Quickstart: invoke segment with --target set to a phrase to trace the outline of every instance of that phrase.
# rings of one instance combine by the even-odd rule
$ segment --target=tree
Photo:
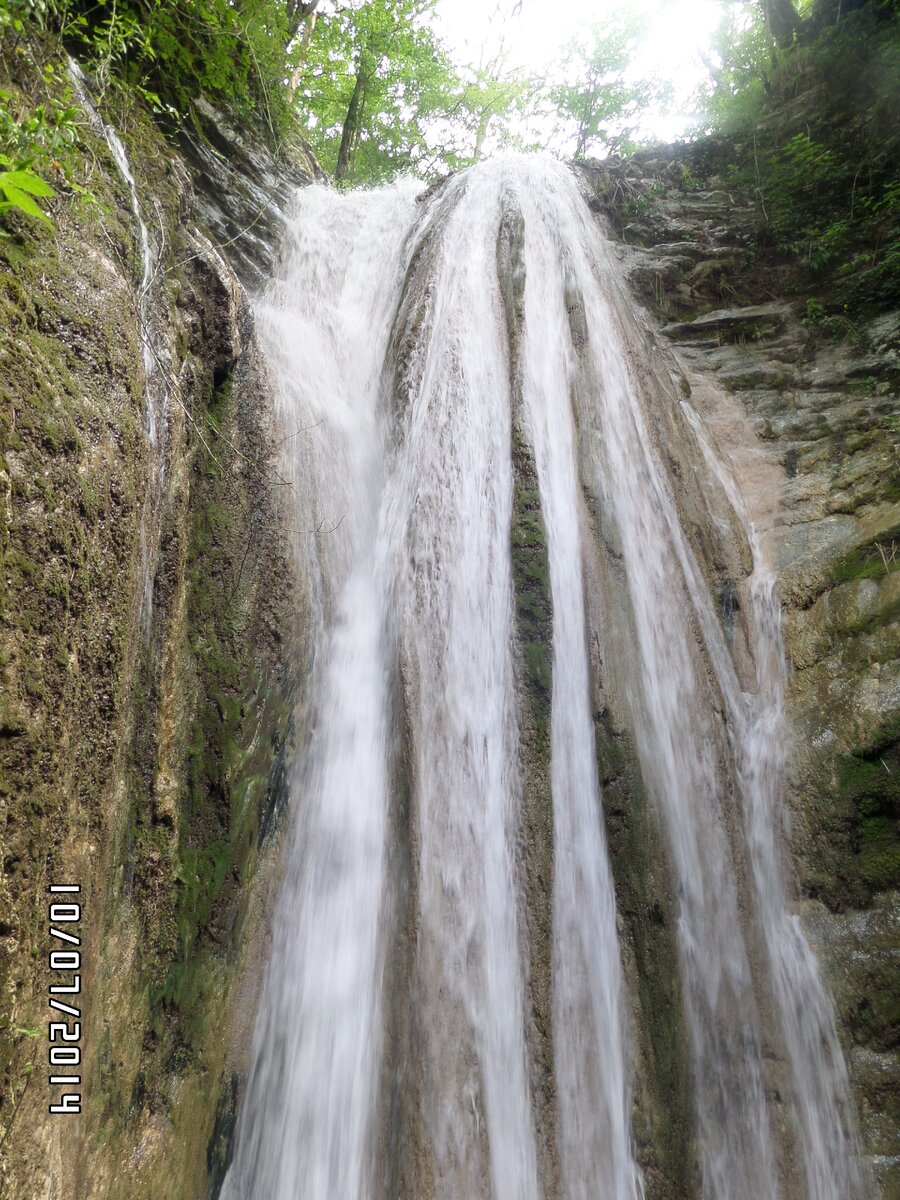
[[[803,21],[791,0],[762,0],[763,13],[767,30],[778,45],[783,47],[791,44],[803,25]]]
[[[462,141],[458,156],[461,162],[470,163],[477,162],[483,157],[491,135],[502,145],[515,144],[518,139],[511,129],[512,124],[525,124],[530,110],[540,94],[541,83],[518,72],[504,70],[504,55],[502,50],[485,66],[463,72],[462,87],[457,104],[450,115],[458,130],[458,136]]]
[[[806,42],[812,41],[824,30],[838,24],[852,13],[866,9],[886,15],[892,7],[891,0],[817,0],[798,9],[793,0],[753,0],[753,8],[760,7],[767,32],[778,47],[785,48],[797,41]]]
[[[300,71],[296,95],[297,111],[321,160],[341,182],[376,182],[417,165],[431,156],[427,125],[451,109],[460,82],[429,24],[436,0],[366,0],[346,7],[323,9]]]
[[[286,80],[289,68],[288,48],[305,20],[316,7],[315,0],[131,0],[41,0],[15,0],[21,4],[46,13],[76,57],[105,82],[120,78],[150,101],[185,115],[199,94],[232,109],[277,141],[288,114]]]
[[[286,46],[289,46],[296,41],[302,28],[307,31],[303,41],[307,41],[315,21],[316,12],[320,0],[286,0],[285,10],[286,32]]]
[[[598,143],[610,149],[615,148],[635,130],[632,121],[659,94],[652,83],[629,78],[629,68],[642,28],[633,16],[620,12],[602,23],[594,23],[581,32],[569,43],[561,68],[563,79],[548,90],[559,118],[574,134],[574,158],[583,159],[589,148]]]

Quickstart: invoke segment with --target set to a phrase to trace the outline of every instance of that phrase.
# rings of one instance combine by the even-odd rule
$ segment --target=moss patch
[[[875,729],[868,739],[852,751],[838,756],[815,778],[816,844],[819,849],[812,869],[808,866],[804,889],[835,911],[869,906],[876,894],[900,886],[900,828],[900,722],[896,718]]]
[[[875,732],[866,746],[837,760],[837,799],[850,821],[851,845],[855,855],[853,865],[861,883],[871,894],[900,886],[900,762],[900,718],[896,718]]]
[[[634,1132],[644,1173],[648,1200],[674,1200],[699,1194],[699,1176],[693,1139],[694,1117],[689,1050],[682,1003],[673,892],[665,845],[655,814],[648,805],[636,753],[627,735],[613,731],[607,712],[595,715],[596,748],[618,909],[634,952],[639,1010],[638,1033],[645,1070],[635,1108]]]
[[[856,549],[836,560],[831,570],[832,577],[835,582],[844,582],[849,580],[867,578],[879,578],[900,569],[900,526],[894,526],[872,541]]]

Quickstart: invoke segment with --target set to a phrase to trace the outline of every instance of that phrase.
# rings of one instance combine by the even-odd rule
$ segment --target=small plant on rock
[[[38,199],[51,198],[56,194],[53,188],[31,170],[25,169],[15,169],[8,159],[0,159],[0,186],[0,215],[11,209],[40,220],[49,225],[53,223],[37,202]],[[0,236],[8,236],[1,229]]]

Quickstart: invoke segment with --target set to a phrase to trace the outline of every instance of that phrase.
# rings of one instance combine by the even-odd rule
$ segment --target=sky
[[[672,85],[673,95],[667,110],[648,109],[639,132],[640,136],[668,141],[687,133],[695,119],[689,101],[706,75],[700,53],[708,50],[724,9],[721,0],[602,0],[522,0],[518,7],[513,0],[438,0],[439,27],[457,62],[477,63],[483,54],[487,62],[503,40],[508,53],[508,68],[518,67],[540,73],[556,60],[579,27],[601,21],[614,10],[629,9],[647,19],[648,35],[633,63],[635,77],[666,81]]]

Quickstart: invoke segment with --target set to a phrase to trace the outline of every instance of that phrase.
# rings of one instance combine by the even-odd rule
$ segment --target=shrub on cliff
[[[897,183],[900,135],[895,116],[900,109],[900,15],[895,4],[881,0],[837,6],[818,0],[789,36],[774,37],[765,6],[752,6],[722,32],[707,101],[707,128],[732,140],[738,146],[737,180],[756,190],[763,225],[778,247],[800,259],[839,305],[900,304],[900,187]]]

